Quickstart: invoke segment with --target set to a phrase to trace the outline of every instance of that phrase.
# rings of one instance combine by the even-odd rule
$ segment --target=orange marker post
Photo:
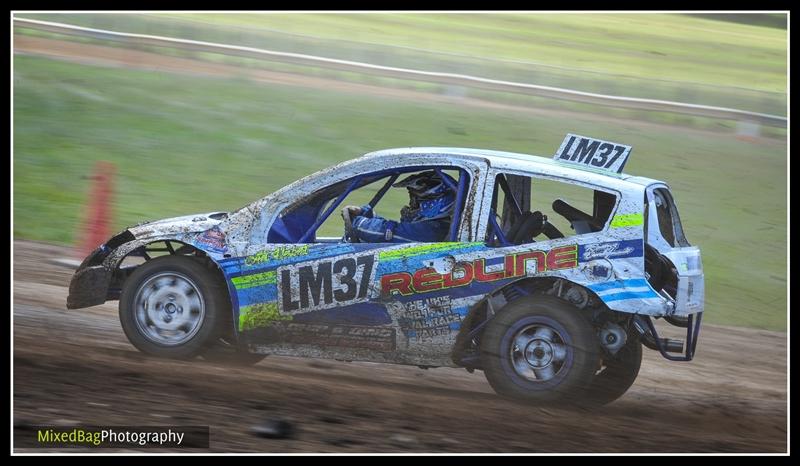
[[[76,243],[80,244],[78,251],[80,258],[84,258],[108,239],[111,233],[112,210],[111,201],[113,190],[113,178],[116,168],[114,164],[104,161],[98,161],[95,165],[93,176],[89,179],[93,182],[88,201],[85,219],[81,232],[81,236]]]

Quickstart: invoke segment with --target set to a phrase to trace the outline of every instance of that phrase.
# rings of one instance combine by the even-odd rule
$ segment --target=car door
[[[446,355],[449,351],[444,333],[454,338],[461,315],[445,306],[447,290],[443,290],[433,299],[420,303],[411,296],[392,297],[382,291],[385,281],[382,276],[400,272],[415,273],[426,264],[440,268],[446,267],[446,258],[462,244],[458,240],[441,243],[344,243],[332,238],[315,238],[315,242],[298,244],[267,244],[251,249],[251,253],[239,259],[238,272],[229,273],[238,312],[236,325],[242,339],[260,351],[279,354],[317,356],[377,361],[410,362],[429,361],[429,354]],[[301,237],[288,215],[281,220],[275,220],[271,228],[285,237]],[[451,238],[460,239],[472,229],[471,216],[460,216]],[[310,210],[333,214],[341,204],[335,197]],[[465,176],[460,203],[464,204],[467,198],[474,198],[469,176]],[[415,339],[422,343],[444,343],[421,355]],[[384,173],[377,181],[392,177],[392,173]]]

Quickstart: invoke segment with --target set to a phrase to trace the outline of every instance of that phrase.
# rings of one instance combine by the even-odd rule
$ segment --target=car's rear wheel
[[[137,268],[126,281],[120,298],[119,313],[123,330],[131,343],[142,352],[162,357],[177,358],[191,358],[203,352],[219,337],[219,321],[230,314],[230,306],[225,289],[219,277],[203,259],[185,256],[164,256],[149,261]]]
[[[521,298],[506,305],[488,325],[482,337],[481,350],[482,363],[487,380],[497,393],[536,404],[573,399],[580,396],[582,392],[590,383],[599,363],[599,340],[589,321],[581,315],[578,309],[566,302],[551,296],[539,295]]]

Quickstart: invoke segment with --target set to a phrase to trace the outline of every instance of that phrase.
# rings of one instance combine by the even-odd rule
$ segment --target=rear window
[[[663,188],[658,188],[653,190],[653,195],[656,215],[661,236],[671,247],[684,247],[689,245],[683,233],[679,216],[671,195],[667,189]]]

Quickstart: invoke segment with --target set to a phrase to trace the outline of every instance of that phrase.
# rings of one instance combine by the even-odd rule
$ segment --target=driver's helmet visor
[[[401,211],[401,221],[410,222],[429,220],[434,220],[447,218],[451,216],[454,208],[455,200],[454,194],[449,192],[435,199],[425,200],[403,208]]]

